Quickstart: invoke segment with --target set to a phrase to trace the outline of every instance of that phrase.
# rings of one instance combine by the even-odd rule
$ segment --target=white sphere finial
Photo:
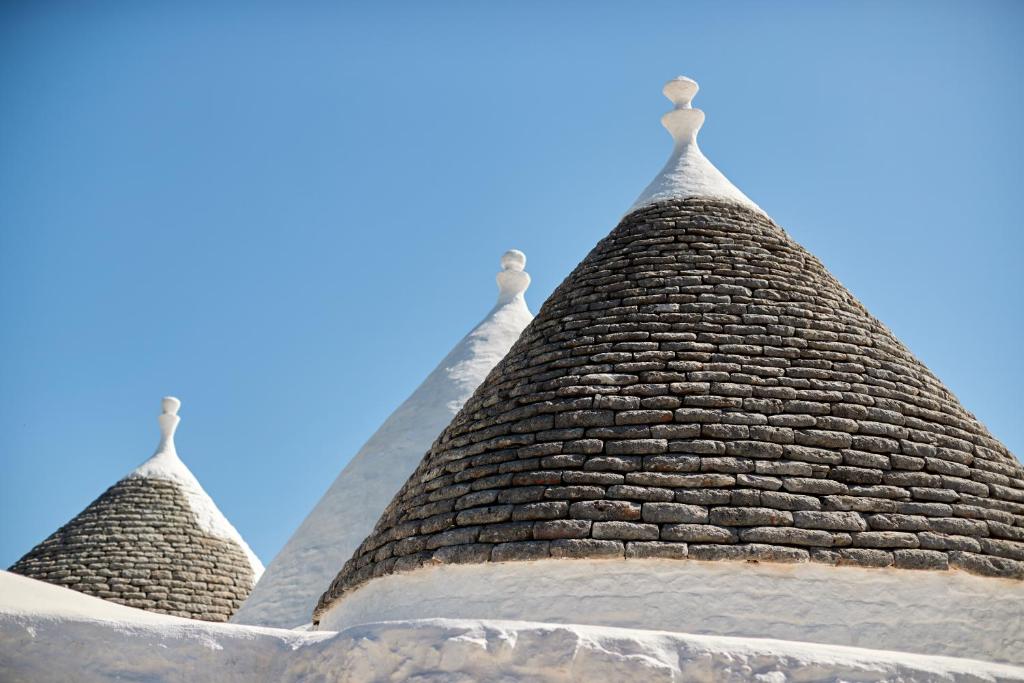
[[[177,415],[179,409],[181,405],[181,401],[175,397],[171,396],[167,396],[162,399],[162,410],[163,414],[172,415]]]
[[[526,256],[522,251],[515,249],[510,249],[503,254],[501,260],[501,265],[504,270],[523,271],[526,263]]]
[[[525,272],[526,256],[523,252],[515,249],[510,249],[503,254],[501,258],[502,271],[497,274],[496,278],[499,289],[498,305],[500,305],[511,301],[517,297],[521,298],[531,281],[529,274]]]

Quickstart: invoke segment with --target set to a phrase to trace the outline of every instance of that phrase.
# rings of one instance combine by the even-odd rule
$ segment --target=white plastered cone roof
[[[371,530],[388,503],[416,467],[431,444],[490,371],[502,359],[533,317],[523,297],[531,278],[525,271],[526,256],[518,250],[509,250],[501,259],[502,269],[497,275],[499,293],[496,305],[451,351],[359,450],[269,566],[261,580],[232,620],[237,623],[293,628],[309,622],[317,601],[337,572]]]

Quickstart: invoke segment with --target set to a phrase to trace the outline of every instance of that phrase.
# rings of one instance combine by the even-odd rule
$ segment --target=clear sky
[[[68,2],[5,2],[0,9],[0,566],[8,566],[154,451],[161,395],[182,398],[178,452],[264,561],[269,561],[359,446],[494,302],[499,256],[510,246],[527,252],[533,310],[615,223],[668,157],[670,140],[657,121],[670,105],[659,93],[664,81],[682,72],[701,82],[695,104],[707,112],[700,146],[730,179],[815,254],[1013,450],[1024,453],[1021,234],[1024,152],[1024,2],[363,3],[135,2]]]

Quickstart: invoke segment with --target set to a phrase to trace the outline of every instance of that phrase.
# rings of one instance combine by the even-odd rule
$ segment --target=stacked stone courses
[[[128,477],[115,484],[82,512],[15,563],[10,571],[128,606],[171,615],[209,621],[227,621],[248,595],[255,578],[247,557],[235,544],[212,536],[199,527],[187,499],[174,482],[154,478]]]
[[[989,576],[1024,579],[1024,468],[903,345],[803,248],[763,214],[730,202],[690,198],[649,206],[629,214],[554,292],[531,325],[435,443],[368,537],[320,600],[317,616],[341,595],[371,578],[433,564],[571,558],[654,558],[796,562],[938,570],[958,569]]]

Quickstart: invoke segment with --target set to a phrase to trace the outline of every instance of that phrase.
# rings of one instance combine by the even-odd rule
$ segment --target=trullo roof
[[[491,370],[498,363],[533,317],[523,297],[531,279],[524,269],[527,257],[519,250],[511,250],[502,255],[502,269],[497,276],[499,293],[496,305],[451,351],[357,452],[276,557],[232,621],[243,623],[291,628],[309,622],[311,611],[339,568],[371,530],[388,503],[415,468],[428,448]]]
[[[162,401],[163,411],[159,418],[162,436],[155,454],[107,490],[88,507],[17,561],[10,571],[118,603],[155,612],[210,621],[226,621],[241,604],[264,569],[262,564],[178,457],[173,438],[178,424],[179,400],[169,396]]]
[[[317,619],[345,593],[386,574],[415,571],[424,565],[574,558],[732,559],[906,567],[1024,578],[1024,471],[1020,462],[878,321],[820,263],[729,182],[702,154],[695,141],[704,113],[689,106],[697,83],[677,78],[664,88],[677,107],[662,120],[677,142],[670,161],[630,211],[555,291],[520,339],[447,427],[319,602]]]

